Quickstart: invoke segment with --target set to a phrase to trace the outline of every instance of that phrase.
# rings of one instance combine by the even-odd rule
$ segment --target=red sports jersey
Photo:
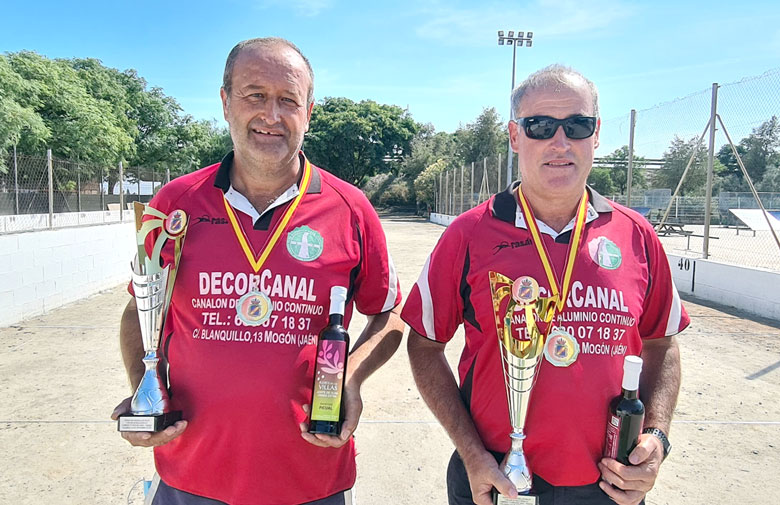
[[[638,214],[609,201],[590,189],[590,210],[574,265],[572,285],[564,311],[555,323],[573,335],[578,353],[570,366],[555,365],[542,356],[525,426],[527,437],[523,445],[532,471],[553,485],[573,486],[594,483],[600,476],[596,463],[602,457],[609,401],[621,391],[623,356],[642,353],[642,339],[675,335],[690,323],[672,281],[667,258],[650,224]],[[528,275],[538,281],[542,296],[549,296],[550,286],[517,204],[515,185],[459,217],[447,228],[428,260],[403,309],[402,317],[417,333],[440,342],[448,342],[461,322],[465,325],[466,343],[458,366],[461,394],[487,449],[504,452],[509,450],[511,429],[488,272],[497,272],[512,280]],[[541,234],[558,278],[562,279],[571,230],[554,237]],[[516,309],[512,316],[511,334],[522,339],[525,328],[523,311]]]
[[[353,486],[355,479],[355,452],[352,440],[340,449],[314,447],[301,438],[299,424],[307,418],[301,407],[311,399],[317,332],[327,324],[330,288],[336,284],[349,287],[345,325],[350,321],[353,303],[363,314],[377,314],[391,309],[401,301],[400,289],[378,217],[360,190],[311,165],[311,182],[299,205],[264,265],[255,271],[231,224],[223,195],[230,187],[231,152],[223,162],[178,178],[162,188],[150,204],[165,213],[182,208],[190,218],[162,347],[170,365],[170,387],[172,406],[190,423],[183,435],[154,451],[157,470],[164,482],[177,489],[233,504],[291,505],[319,499]],[[253,222],[248,215],[234,210],[255,260],[291,202]],[[244,295],[255,289],[269,296],[273,312],[262,324],[253,326]],[[164,260],[170,260],[171,244],[166,245]]]

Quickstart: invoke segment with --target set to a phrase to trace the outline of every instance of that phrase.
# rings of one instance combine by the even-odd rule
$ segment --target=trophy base
[[[493,493],[493,505],[539,505],[539,497],[532,495],[518,495],[518,497],[513,499],[500,494],[494,490]]]
[[[169,426],[182,419],[182,411],[176,411],[155,415],[139,415],[127,414],[119,416],[118,423],[118,431],[123,432],[158,432],[163,430]]]

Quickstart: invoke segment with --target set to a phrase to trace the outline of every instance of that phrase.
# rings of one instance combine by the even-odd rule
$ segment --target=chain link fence
[[[619,203],[632,207],[654,224],[667,252],[694,257],[700,257],[780,272],[780,100],[780,69],[774,69],[761,75],[695,92],[685,97],[636,112],[632,121],[632,113],[601,121],[600,147],[593,167],[621,167],[621,185],[627,188],[622,193],[604,195]],[[468,166],[441,173],[434,179],[435,212],[456,215],[475,206],[506,186],[506,160],[501,168],[497,159],[487,159],[475,164],[474,171]],[[616,151],[630,144],[633,129],[633,170],[639,170],[642,176],[628,186],[627,159],[616,161]],[[751,178],[752,188],[734,156],[729,136]],[[710,179],[711,198],[707,198],[708,174],[710,165],[713,169]],[[710,124],[715,119],[714,136],[710,137]],[[515,164],[514,178],[519,178]]]
[[[121,221],[124,217],[120,210],[123,206],[127,209],[136,201],[148,202],[152,196],[171,177],[167,173],[136,167],[110,167],[77,161],[56,159],[50,156],[33,156],[16,154],[12,152],[0,163],[0,234],[50,228],[116,222]]]

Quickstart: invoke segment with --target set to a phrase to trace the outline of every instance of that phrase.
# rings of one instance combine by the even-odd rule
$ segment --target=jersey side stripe
[[[680,298],[677,289],[672,281],[671,285],[673,293],[673,297],[668,319],[665,335],[667,336],[671,336],[679,333],[680,329],[679,330],[682,314],[682,307]]]
[[[388,292],[382,309],[382,313],[395,308],[398,289],[398,282],[396,270],[388,248],[387,254],[388,268],[389,268],[388,277]]]
[[[426,333],[426,337],[434,341],[435,339],[433,306],[428,278],[430,259],[430,254],[426,261],[422,271],[416,283],[420,292],[422,313],[422,319],[423,327]]]

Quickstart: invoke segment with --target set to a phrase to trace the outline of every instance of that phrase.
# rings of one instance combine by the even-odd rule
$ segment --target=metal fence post
[[[14,171],[14,176],[15,198],[15,212],[18,216],[19,212],[19,199],[18,176],[17,151],[17,147],[15,144],[13,149]]]
[[[119,165],[119,192],[120,214],[120,221],[123,221],[124,197],[123,179],[124,179],[123,163],[120,160]]]
[[[628,152],[627,182],[626,185],[626,207],[631,207],[631,194],[633,174],[634,139],[636,119],[636,110],[631,108],[630,117],[630,130]]]
[[[707,183],[706,190],[705,213],[704,234],[702,256],[706,260],[709,256],[709,243],[711,212],[711,204],[713,180],[713,171],[715,146],[716,124],[718,83],[712,83],[712,93],[711,110],[709,147],[707,169]]]
[[[47,149],[47,160],[48,182],[48,198],[49,220],[49,228],[53,228],[53,166],[52,153],[51,149]]]
[[[487,197],[489,198],[490,194],[489,175],[487,169],[487,167],[486,158],[483,158],[483,176],[485,179],[487,183]]]
[[[138,200],[140,203],[141,199],[141,169],[139,166],[137,169],[137,192]]]
[[[102,211],[106,210],[104,194],[103,187],[103,183],[105,179],[104,172],[104,168],[102,165],[100,168],[100,182],[99,186],[100,196],[101,211]],[[106,185],[108,185],[108,182],[106,182]]]
[[[440,213],[441,190],[441,173],[434,175],[434,213]]]
[[[471,165],[471,170],[470,191],[470,195],[469,200],[470,208],[473,208],[475,206],[474,201],[474,191],[473,187],[474,177],[474,163],[472,160]]]
[[[444,211],[445,215],[449,215],[449,205],[450,201],[448,188],[449,186],[449,172],[445,170],[445,184],[444,188],[445,198],[445,207]]]
[[[463,187],[464,183],[464,168],[465,167],[461,166],[460,188],[460,210],[459,214],[462,214],[464,211],[464,191]]]
[[[82,211],[81,195],[80,178],[80,164],[77,164],[77,209],[79,213]]]

